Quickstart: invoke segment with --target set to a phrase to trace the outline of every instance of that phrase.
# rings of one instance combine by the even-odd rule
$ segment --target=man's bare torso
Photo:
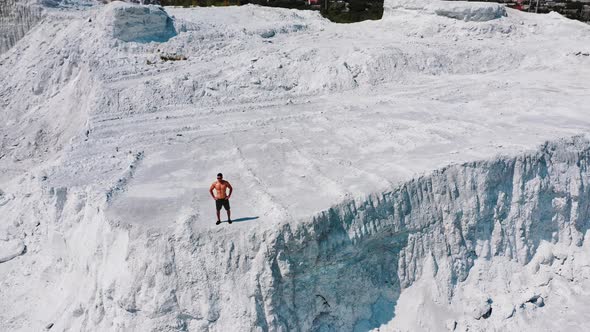
[[[215,182],[210,186],[216,190],[215,197],[217,199],[226,199],[227,195],[227,189],[229,184],[230,183],[222,179],[221,183],[219,180]]]

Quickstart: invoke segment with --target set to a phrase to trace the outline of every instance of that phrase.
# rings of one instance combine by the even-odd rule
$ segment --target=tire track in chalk
[[[256,191],[255,197],[261,197],[254,202],[261,202],[261,207],[265,209],[264,215],[267,216],[272,217],[272,210],[276,211],[276,215],[277,219],[282,220],[289,219],[289,220],[293,219],[285,206],[277,202],[278,200],[276,197],[269,193],[268,187],[263,182],[256,174],[251,167],[249,167],[242,151],[238,145],[234,135],[230,135],[233,145],[235,146],[238,157],[237,163],[239,168],[245,169],[247,176],[251,179],[250,183],[252,188]]]

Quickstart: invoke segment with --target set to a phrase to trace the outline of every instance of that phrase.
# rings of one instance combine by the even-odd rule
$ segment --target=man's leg
[[[216,200],[216,210],[217,220],[216,224],[219,225],[221,223],[220,218],[220,212],[222,205],[220,200]]]
[[[231,212],[230,207],[229,200],[225,200],[224,204],[224,208],[226,209],[228,219],[228,223],[232,224],[231,217]]]

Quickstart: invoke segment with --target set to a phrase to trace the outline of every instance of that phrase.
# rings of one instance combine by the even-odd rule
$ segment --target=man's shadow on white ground
[[[245,217],[234,219],[232,219],[232,222],[244,222],[258,219],[260,217],[256,216],[253,216],[255,217]],[[225,222],[227,222],[226,220]]]

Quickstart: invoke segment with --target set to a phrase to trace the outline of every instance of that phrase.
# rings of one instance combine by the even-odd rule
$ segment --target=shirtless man
[[[232,222],[230,216],[230,208],[229,199],[231,196],[233,189],[231,185],[228,181],[223,180],[223,176],[222,173],[217,173],[217,181],[212,184],[210,188],[210,193],[216,203],[216,208],[217,220],[216,225],[219,225],[221,223],[220,218],[220,211],[223,206],[227,212],[228,222],[230,225]],[[226,195],[226,191],[229,187],[229,194]],[[216,194],[213,193],[214,188],[216,190]]]

